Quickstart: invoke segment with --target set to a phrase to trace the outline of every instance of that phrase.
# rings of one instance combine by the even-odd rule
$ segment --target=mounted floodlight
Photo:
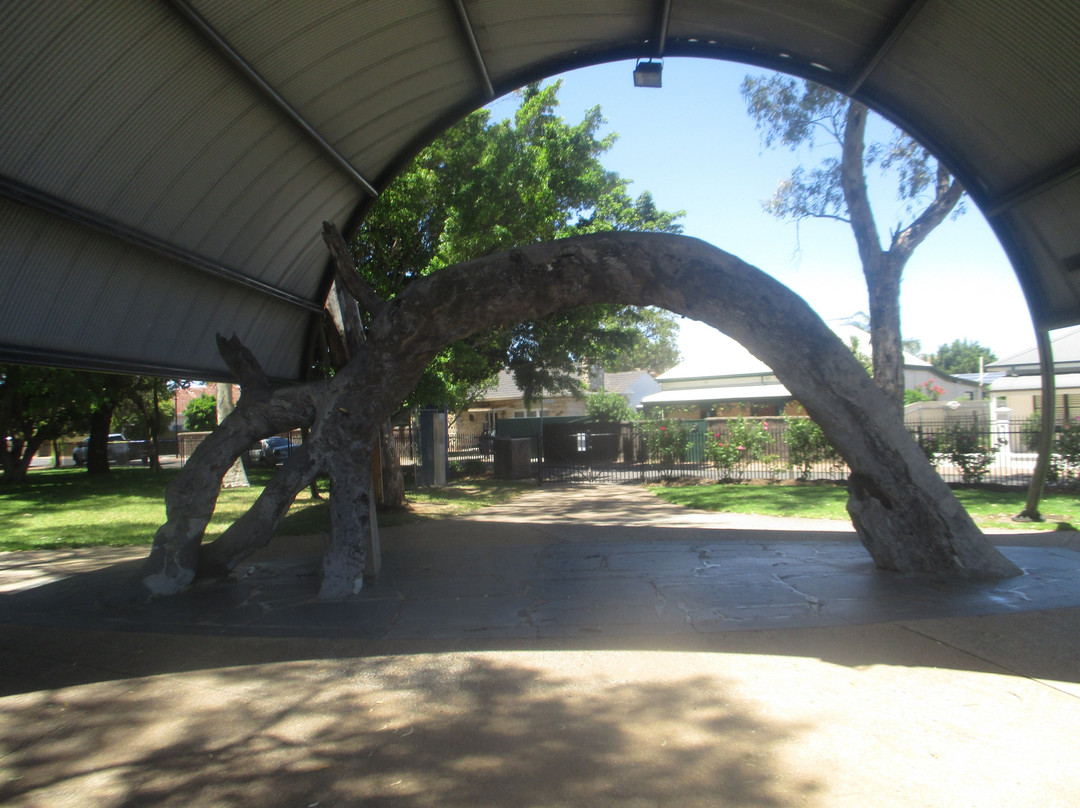
[[[662,60],[644,60],[639,59],[636,64],[633,74],[634,82],[634,87],[661,88],[661,76],[663,64]]]

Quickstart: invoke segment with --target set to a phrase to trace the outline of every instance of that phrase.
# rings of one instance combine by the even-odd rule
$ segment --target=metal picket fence
[[[447,456],[450,462],[481,464],[491,468],[495,437],[530,438],[534,471],[539,482],[647,482],[670,478],[792,480],[800,477],[813,480],[845,480],[850,470],[841,460],[815,462],[806,473],[792,466],[785,418],[752,419],[762,423],[769,438],[760,457],[733,471],[721,469],[707,458],[706,444],[727,428],[727,418],[680,422],[689,432],[689,447],[677,457],[651,457],[646,436],[649,426],[638,421],[618,424],[595,422],[579,417],[507,419],[500,422],[494,435],[449,435]],[[971,418],[910,425],[909,429],[943,479],[951,483],[975,482],[1023,487],[1030,483],[1037,458],[1031,426],[1022,421],[996,422]],[[414,433],[406,427],[396,432],[400,462],[407,467],[419,462]],[[950,433],[959,426],[966,430],[967,439],[975,452],[960,455],[942,450]],[[1050,486],[1075,483],[1077,472],[1049,481]]]

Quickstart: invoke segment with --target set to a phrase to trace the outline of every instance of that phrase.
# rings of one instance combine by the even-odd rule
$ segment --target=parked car
[[[115,464],[128,464],[131,459],[131,449],[129,443],[122,433],[111,433],[108,437],[107,449],[108,461]],[[77,467],[83,465],[87,462],[87,458],[90,439],[86,438],[78,443],[72,451],[72,460]]]
[[[275,436],[260,440],[258,448],[252,452],[254,462],[259,465],[270,467],[280,465],[291,456],[292,443],[289,438],[281,436]]]

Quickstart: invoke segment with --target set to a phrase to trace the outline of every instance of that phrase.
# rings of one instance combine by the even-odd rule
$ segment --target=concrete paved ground
[[[0,804],[23,806],[382,806],[1072,806],[1080,804],[1080,650],[1080,555],[1075,533],[996,535],[1029,574],[1013,581],[959,586],[875,572],[847,524],[702,514],[671,507],[634,486],[546,488],[471,516],[384,530],[384,574],[354,599],[315,603],[317,539],[278,544],[229,582],[138,607],[123,606],[126,582],[144,551],[103,550],[46,559],[31,553],[0,556]]]

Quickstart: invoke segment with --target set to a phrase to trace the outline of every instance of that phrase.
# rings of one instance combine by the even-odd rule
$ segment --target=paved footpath
[[[875,571],[847,523],[708,514],[676,508],[633,486],[546,487],[468,516],[383,530],[383,574],[354,599],[316,602],[318,539],[278,543],[227,583],[136,606],[124,605],[125,586],[145,549],[0,556],[0,804],[19,806],[922,806],[1080,806],[1080,769],[1074,764],[1080,729],[1080,554],[1075,533],[1007,534],[993,537],[1027,574],[1007,582],[959,585]]]

